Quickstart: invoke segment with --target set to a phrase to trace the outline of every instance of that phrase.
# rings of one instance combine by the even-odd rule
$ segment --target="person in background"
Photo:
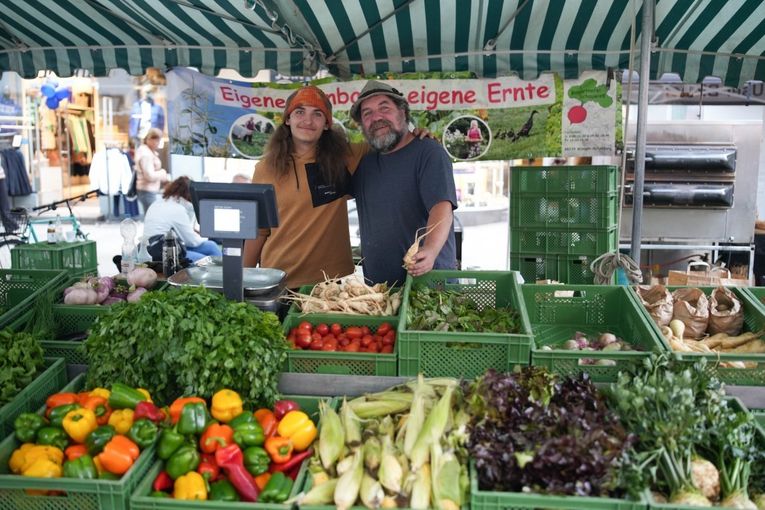
[[[239,173],[233,176],[231,183],[252,183],[252,179],[246,175],[241,173]]]
[[[148,240],[148,250],[154,260],[162,260],[162,242],[166,233],[172,228],[186,246],[186,258],[194,262],[205,256],[222,256],[222,252],[217,244],[199,235],[195,230],[196,218],[191,201],[190,180],[187,176],[182,176],[169,183],[165,188],[162,199],[151,204],[146,213],[144,220],[144,235]]]
[[[456,269],[456,245],[453,224],[453,211],[458,206],[451,162],[445,150],[434,140],[418,139],[409,132],[409,105],[398,90],[382,82],[369,80],[349,112],[351,116],[360,126],[373,151],[364,156],[352,178],[352,193],[356,200],[359,217],[363,273],[365,277],[374,283],[403,284],[407,273],[418,277],[434,269]],[[425,238],[415,256],[414,263],[403,269],[403,258],[422,226],[432,231]]]
[[[166,182],[170,179],[167,171],[162,168],[161,161],[157,151],[163,132],[155,128],[150,128],[143,139],[143,143],[137,149],[135,155],[136,186],[137,196],[145,214],[152,203],[160,197],[160,190],[162,183]]]

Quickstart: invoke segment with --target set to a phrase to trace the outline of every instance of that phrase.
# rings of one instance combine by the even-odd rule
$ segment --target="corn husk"
[[[392,447],[390,437],[384,436],[382,446],[382,455],[378,473],[378,478],[382,486],[389,491],[396,493],[400,492],[403,479],[403,471],[395,455]]]
[[[329,479],[324,483],[317,486],[314,486],[306,493],[297,497],[296,501],[299,505],[303,505],[307,506],[312,505],[325,505],[332,504],[335,490],[338,480],[336,479]],[[291,503],[291,501],[287,501],[286,503]]]
[[[321,426],[319,434],[319,453],[322,464],[325,469],[330,469],[338,459],[344,446],[344,433],[341,421],[338,415],[329,405],[322,401],[320,404],[320,420]]]
[[[361,427],[359,417],[354,412],[350,405],[349,407],[344,397],[340,415],[340,416],[344,431],[346,444],[351,447],[357,447],[361,442]]]
[[[430,507],[431,483],[431,476],[429,463],[423,464],[415,475],[415,479],[412,487],[410,501],[410,508],[415,509],[426,509]]]
[[[364,506],[371,509],[376,509],[380,507],[385,496],[383,489],[380,483],[368,474],[364,473],[361,484],[360,491],[360,498]]]
[[[449,387],[430,412],[427,417],[420,433],[411,452],[410,458],[412,471],[416,471],[424,464],[428,461],[431,445],[440,440],[441,436],[444,434],[451,410],[451,400],[453,392],[453,388]]]
[[[354,458],[351,454],[338,461],[335,468],[338,476],[341,476],[349,470],[353,466]]]
[[[351,468],[340,477],[334,492],[334,502],[337,508],[341,510],[346,510],[355,504],[358,497],[364,472],[363,467],[363,449],[357,449],[353,456],[353,462]]]
[[[363,446],[364,454],[364,459],[365,467],[371,471],[376,471],[380,464],[382,453],[381,443],[377,437],[371,437],[365,441]]]
[[[426,387],[422,373],[418,377],[414,392],[411,408],[405,427],[405,437],[403,447],[403,451],[407,456],[411,455],[412,450],[424,423],[425,419],[425,397]]]
[[[434,506],[438,508],[449,510],[458,510],[461,504],[462,494],[460,481],[461,471],[461,467],[459,462],[453,452],[449,451],[444,453],[440,451],[440,447],[437,443],[433,445],[431,454],[432,484],[432,491],[434,499]]]
[[[382,417],[408,411],[411,405],[411,399],[407,400],[398,399],[384,400],[374,400],[370,401],[353,399],[349,404],[357,416],[361,419],[379,418]]]

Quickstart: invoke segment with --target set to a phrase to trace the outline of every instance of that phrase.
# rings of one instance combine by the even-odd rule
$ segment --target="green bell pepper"
[[[168,498],[172,497],[168,493],[161,491],[152,491],[149,495],[150,497],[159,498]]]
[[[161,433],[157,450],[157,456],[162,460],[166,460],[170,458],[173,453],[183,445],[186,441],[184,436],[178,433],[176,426],[172,428],[163,429]]]
[[[147,448],[153,444],[157,438],[159,433],[158,426],[150,420],[146,419],[141,419],[134,422],[129,430],[128,434],[129,438],[135,442],[141,449]]]
[[[250,446],[242,450],[244,466],[251,475],[256,476],[264,473],[268,471],[270,463],[270,457],[266,450],[257,446]]]
[[[169,476],[174,480],[197,468],[200,462],[200,455],[195,446],[186,444],[177,449],[166,462],[165,469]]]
[[[210,484],[210,491],[208,495],[208,500],[219,501],[240,501],[240,498],[233,485],[227,479],[223,479]]]
[[[244,411],[231,420],[228,424],[230,427],[235,428],[241,424],[248,423],[257,422],[257,421],[252,412],[248,411]]]
[[[58,448],[63,451],[67,446],[69,442],[68,436],[63,429],[55,427],[42,427],[37,431],[36,438],[36,443],[39,445],[50,445]]]
[[[103,480],[119,480],[121,479],[120,475],[117,475],[113,473],[111,473],[107,471],[104,471],[100,473],[99,472],[98,479]]]
[[[63,467],[63,476],[69,478],[86,479],[90,480],[98,478],[98,472],[94,463],[93,458],[89,455],[82,455],[76,459],[64,462]]]
[[[106,424],[98,427],[87,436],[85,443],[90,455],[96,455],[102,452],[106,444],[113,438],[116,433],[114,426]]]
[[[33,442],[39,429],[43,428],[46,424],[44,417],[35,413],[25,412],[16,417],[14,421],[14,426],[16,438],[23,443]]]
[[[177,429],[180,434],[185,435],[201,434],[207,426],[208,418],[208,412],[205,404],[200,402],[187,403],[183,408],[177,425]]]
[[[256,421],[254,422],[242,423],[235,427],[233,438],[235,443],[239,445],[243,449],[250,446],[260,446],[264,444],[265,438],[264,432],[260,424]]]
[[[148,400],[145,395],[134,388],[121,383],[114,383],[112,386],[110,395],[108,400],[109,406],[113,409],[123,409],[127,408],[134,409],[139,402],[146,401]]]
[[[258,499],[259,502],[269,503],[281,503],[287,500],[291,491],[293,482],[291,478],[287,477],[282,471],[273,473],[263,490]]]
[[[70,411],[78,409],[81,407],[79,404],[73,403],[60,406],[53,408],[48,416],[49,421],[51,426],[58,427],[62,427],[63,419]]]

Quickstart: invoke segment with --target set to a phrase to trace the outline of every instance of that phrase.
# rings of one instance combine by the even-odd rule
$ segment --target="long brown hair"
[[[317,143],[316,154],[316,161],[319,165],[322,176],[325,182],[338,185],[342,183],[347,176],[346,157],[349,153],[349,143],[342,128],[333,126],[323,132]],[[294,162],[292,156],[294,149],[290,126],[283,123],[276,128],[265,148],[264,162],[273,169],[278,178],[282,178],[292,173]]]
[[[165,188],[163,194],[163,198],[166,199],[173,197],[180,197],[190,202],[192,199],[190,189],[190,178],[186,176],[181,176],[169,183]]]

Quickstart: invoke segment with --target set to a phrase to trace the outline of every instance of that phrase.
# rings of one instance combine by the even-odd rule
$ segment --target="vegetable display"
[[[396,330],[386,321],[375,328],[364,326],[352,326],[344,327],[336,323],[329,325],[322,323],[314,325],[307,321],[302,321],[298,326],[290,329],[287,340],[294,349],[304,350],[338,351],[347,352],[393,353],[396,339]]]
[[[137,302],[141,296],[156,284],[157,274],[151,269],[147,267],[137,267],[125,276],[119,275],[112,277],[88,277],[63,290],[63,296],[64,304],[71,305],[110,305],[121,302]]]
[[[29,333],[23,332],[14,332],[9,327],[0,331],[0,407],[17,396],[19,391],[32,382],[43,365],[43,350],[37,337]]]
[[[377,284],[370,286],[365,283],[363,278],[357,275],[352,275],[341,278],[328,279],[315,285],[309,294],[289,291],[287,298],[298,303],[303,313],[335,313],[380,316],[393,316],[397,315],[401,300],[401,291],[394,291],[385,284]]]

